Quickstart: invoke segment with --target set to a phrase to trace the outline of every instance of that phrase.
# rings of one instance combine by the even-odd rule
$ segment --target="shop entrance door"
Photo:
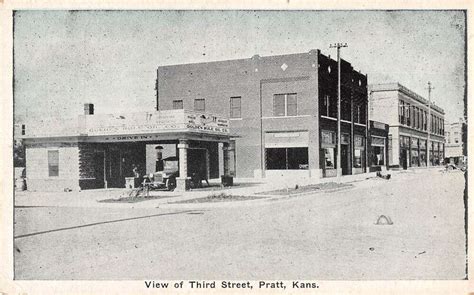
[[[341,161],[342,175],[347,175],[351,174],[350,159],[349,149],[349,145],[341,145]]]
[[[408,167],[408,155],[407,157],[408,151],[404,149],[402,149],[401,152],[400,157],[400,161],[403,168],[405,171]]]
[[[198,177],[198,178],[203,180],[208,179],[209,175],[208,166],[208,153],[207,149],[203,148],[189,148],[188,151],[188,155],[187,159],[188,163],[188,176],[192,177],[193,175]]]
[[[107,175],[107,179],[108,187],[111,188],[117,188],[124,187],[124,183],[125,179],[122,175],[121,166],[121,158],[120,151],[118,150],[110,150],[109,155],[109,167]]]
[[[94,155],[93,159],[94,167],[94,175],[95,181],[94,188],[104,188],[105,186],[104,178],[106,173],[105,166],[105,157],[104,152],[95,152]]]

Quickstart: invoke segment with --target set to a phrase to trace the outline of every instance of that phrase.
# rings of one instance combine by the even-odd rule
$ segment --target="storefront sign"
[[[385,124],[380,122],[374,121],[373,122],[373,128],[385,130]]]
[[[277,148],[300,147],[308,147],[309,135],[307,131],[298,131],[294,132],[265,132],[265,148]]]
[[[271,134],[273,134],[273,137],[281,138],[298,137],[300,136],[300,132],[276,132]]]
[[[385,145],[385,138],[378,137],[372,136],[372,138],[371,145],[373,146],[377,146],[384,147]]]
[[[364,147],[364,141],[362,136],[355,135],[354,138],[355,147],[359,148]]]
[[[134,134],[159,133],[163,132],[196,130],[198,131],[224,134],[229,133],[229,123],[227,119],[221,118],[207,114],[197,113],[181,110],[170,110],[151,113],[144,112],[142,113],[134,113],[119,115],[96,115],[83,117],[84,121],[85,131],[80,134],[91,136],[103,135]]]

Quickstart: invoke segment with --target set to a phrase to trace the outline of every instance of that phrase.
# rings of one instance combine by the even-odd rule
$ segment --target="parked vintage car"
[[[176,178],[179,177],[179,159],[175,156],[163,158],[163,171],[160,171],[146,175],[143,179],[142,186],[146,191],[160,189],[166,189],[171,191],[176,188]],[[206,182],[209,187],[209,184],[205,170],[202,169],[202,165],[198,165],[198,163],[193,163],[196,165],[192,165],[192,163],[188,162],[189,165],[188,170],[188,175],[190,178],[190,184],[192,188],[197,188],[202,187],[202,181]]]
[[[463,163],[460,163],[457,165],[453,163],[449,163],[445,165],[445,169],[448,170],[457,170],[466,171],[467,169],[467,165]]]
[[[157,189],[161,189],[165,188],[169,190],[173,190],[176,186],[176,179],[179,175],[179,163],[177,157],[174,156],[163,159],[163,171],[159,171],[154,173],[150,173],[150,174],[144,177],[143,183],[143,187],[149,190]]]

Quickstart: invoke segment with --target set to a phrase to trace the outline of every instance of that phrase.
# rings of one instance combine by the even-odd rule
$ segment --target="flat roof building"
[[[336,61],[316,50],[312,50],[304,53],[262,57],[258,55],[245,59],[165,66],[158,67],[156,84],[157,98],[156,108],[160,110],[180,109],[211,112],[229,118],[229,127],[237,137],[233,141],[235,149],[234,175],[238,177],[261,177],[290,175],[294,177],[327,177],[336,176],[336,169],[341,169],[343,175],[367,172],[367,138],[368,134],[367,101],[367,76],[353,69],[349,62],[341,59],[341,167],[337,167],[337,105],[338,65]]]
[[[426,166],[428,161],[427,150],[429,149],[431,165],[439,165],[444,158],[444,110],[432,103],[429,111],[428,107],[429,103],[426,99],[398,83],[391,83],[387,84],[379,84],[369,85],[369,116],[372,119],[389,124],[389,166],[395,168],[402,168]],[[430,138],[428,144],[428,128],[430,131]]]
[[[143,112],[130,112],[119,114],[92,114],[90,104],[85,110],[86,114],[70,119],[49,118],[29,124],[23,139],[26,149],[26,173],[28,190],[60,190],[67,189],[74,190],[98,188],[123,188],[127,177],[133,176],[135,167],[141,175],[155,171],[156,155],[152,153],[157,145],[167,146],[168,156],[179,158],[179,176],[176,180],[177,189],[182,190],[187,189],[190,175],[193,171],[190,166],[204,170],[205,178],[219,178],[219,170],[226,169],[226,156],[222,161],[218,157],[218,147],[220,143],[225,149],[224,154],[228,152],[229,136],[228,120],[208,113],[179,110]]]

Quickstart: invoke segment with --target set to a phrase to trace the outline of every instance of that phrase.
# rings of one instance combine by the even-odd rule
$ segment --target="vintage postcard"
[[[349,2],[327,7],[310,3],[270,2],[265,6],[242,6],[174,3],[171,7],[159,3],[115,4],[56,2],[43,4],[9,1],[2,4],[3,72],[2,102],[4,161],[2,212],[4,270],[0,292],[17,294],[42,292],[89,293],[277,292],[293,294],[322,292],[467,293],[473,289],[469,282],[468,201],[468,46],[470,22],[468,2],[427,6],[425,1],[405,7],[378,3],[364,7]]]

